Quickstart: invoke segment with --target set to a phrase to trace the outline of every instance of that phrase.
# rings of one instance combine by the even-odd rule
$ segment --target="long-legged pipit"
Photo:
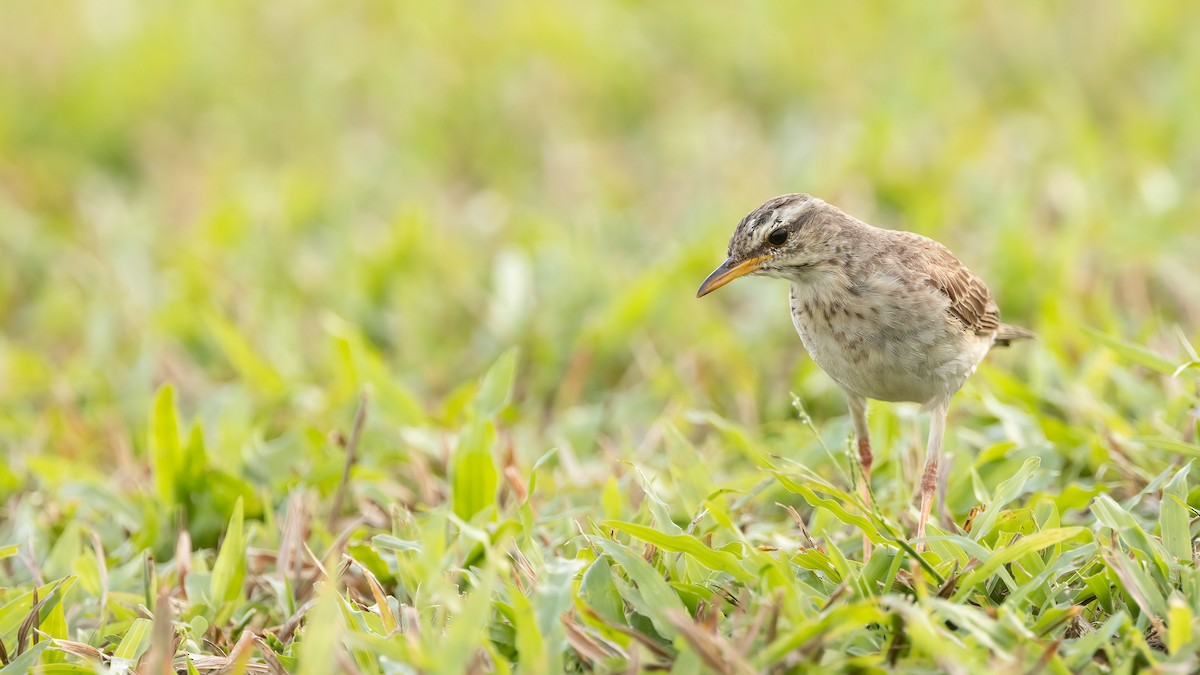
[[[920,483],[921,505],[916,537],[924,537],[935,488],[949,402],[993,346],[1034,337],[1030,331],[1001,323],[998,307],[985,284],[940,243],[914,233],[876,228],[858,220],[818,198],[803,194],[787,194],[767,201],[739,222],[728,245],[728,258],[699,286],[698,298],[743,275],[759,275],[783,278],[791,283],[790,308],[794,325],[810,357],[847,393],[864,479],[869,484],[872,461],[866,414],[866,399],[920,403],[931,415],[926,464]],[[870,500],[864,483],[864,500]]]

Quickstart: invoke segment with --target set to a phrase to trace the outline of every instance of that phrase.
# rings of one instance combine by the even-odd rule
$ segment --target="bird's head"
[[[841,251],[836,240],[849,218],[837,208],[816,197],[798,193],[780,196],[767,201],[743,218],[737,226],[729,242],[728,258],[707,277],[698,290],[697,297],[701,297],[739,277],[747,275],[772,276],[800,281],[811,278],[821,267],[835,260]]]

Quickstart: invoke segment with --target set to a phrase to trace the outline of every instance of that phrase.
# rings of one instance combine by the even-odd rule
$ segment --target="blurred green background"
[[[692,297],[741,216],[772,195],[796,191],[814,193],[875,225],[913,230],[943,241],[992,286],[1007,321],[1038,330],[1040,342],[996,353],[960,397],[958,451],[1011,438],[1052,466],[1058,485],[1159,471],[1099,451],[1107,434],[1161,435],[1188,425],[1188,379],[1153,379],[1137,368],[1113,370],[1118,359],[1085,326],[1147,345],[1176,362],[1186,361],[1179,335],[1200,342],[1200,135],[1195,96],[1200,89],[1200,11],[1182,2],[848,3],[435,2],[143,3],[125,0],[8,3],[0,21],[0,435],[6,542],[32,539],[42,552],[73,519],[99,530],[109,550],[174,547],[170,511],[147,525],[156,508],[146,437],[154,391],[172,382],[183,418],[204,431],[208,490],[182,496],[198,546],[213,546],[239,494],[253,516],[273,511],[296,486],[333,494],[344,462],[328,432],[348,428],[361,390],[371,390],[370,412],[354,483],[357,502],[425,509],[446,499],[447,432],[458,428],[478,377],[508,346],[520,346],[516,403],[505,411],[511,461],[525,470],[552,446],[563,512],[585,513],[611,475],[631,490],[627,460],[653,468],[680,467],[697,454],[742,487],[757,481],[741,456],[711,441],[694,450],[663,450],[663,420],[697,422],[689,438],[707,439],[693,410],[712,411],[772,440],[769,450],[832,473],[791,407],[794,391],[835,445],[848,429],[840,393],[803,353],[786,310],[784,283],[742,281],[701,302]],[[914,413],[899,405],[873,419],[893,458],[920,450]],[[910,466],[896,467],[884,503],[906,504]],[[953,509],[965,512],[972,498],[965,486]]]
[[[377,350],[399,387],[434,402],[490,363],[509,343],[525,346],[527,394],[547,406],[639,394],[645,404],[710,402],[752,418],[760,406],[788,407],[784,392],[813,371],[792,334],[780,284],[747,281],[701,304],[691,297],[741,215],[772,195],[796,190],[817,194],[876,225],[916,230],[942,240],[992,285],[1007,319],[1045,331],[1041,349],[1067,354],[1086,349],[1079,324],[1142,337],[1176,320],[1194,331],[1200,320],[1196,191],[1200,146],[1194,92],[1200,90],[1200,47],[1179,29],[1196,18],[1156,3],[922,3],[892,10],[850,3],[758,3],[737,9],[691,4],[519,2],[299,3],[248,7],[227,2],[156,5],[109,0],[11,5],[0,28],[0,377],[6,436],[19,458],[49,454],[95,460],[117,454],[115,437],[136,426],[157,383],[176,380],[188,407],[245,409],[249,398],[284,414],[327,408],[338,367],[329,355],[331,332],[350,331]],[[41,434],[18,433],[34,417]]]

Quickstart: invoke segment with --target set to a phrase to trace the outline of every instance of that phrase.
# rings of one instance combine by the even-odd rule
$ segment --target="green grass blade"
[[[343,624],[339,616],[340,598],[335,584],[327,581],[321,587],[316,604],[308,615],[303,631],[303,639],[299,646],[298,652],[299,668],[298,675],[324,675],[336,671],[337,655],[340,636],[343,630]]]
[[[1196,458],[1200,457],[1200,444],[1187,442],[1177,439],[1159,436],[1136,436],[1129,440],[1140,443],[1149,447],[1172,453],[1176,453],[1187,457]]]
[[[498,481],[498,474],[492,451],[496,441],[496,431],[493,422],[476,420],[468,423],[461,432],[452,459],[451,473],[452,491],[451,496],[454,514],[467,522],[478,513],[494,504]]]
[[[1188,474],[1191,466],[1190,462],[1179,470],[1163,490],[1160,511],[1160,526],[1163,545],[1172,556],[1189,565],[1193,564],[1193,547],[1190,526],[1190,509],[1187,503],[1188,493]]]
[[[490,418],[496,415],[508,405],[511,399],[519,352],[517,348],[510,348],[502,354],[485,374],[482,379],[477,393],[472,403],[472,408],[475,414],[482,418]]]
[[[4,667],[0,669],[0,675],[27,675],[33,671],[42,655],[51,644],[49,641],[43,641],[38,644],[33,646],[14,658]]]
[[[873,544],[880,544],[890,541],[877,528],[873,522],[867,517],[849,512],[842,504],[855,502],[849,495],[820,485],[821,490],[838,498],[832,499],[820,496],[810,485],[799,483],[781,472],[770,471],[787,490],[799,495],[813,507],[825,509],[841,522],[859,529]]]
[[[637,590],[645,601],[644,607],[656,630],[663,636],[672,638],[678,633],[668,618],[671,611],[688,614],[679,597],[658,571],[639,555],[617,542],[597,537],[592,539],[611,560],[621,566],[625,573],[637,586]]]
[[[1094,659],[1097,652],[1104,646],[1117,634],[1131,628],[1129,617],[1124,611],[1120,610],[1110,616],[1101,626],[1071,642],[1065,647],[1063,655],[1067,665],[1077,672]]]
[[[1088,529],[1081,527],[1068,527],[1040,531],[1019,539],[1015,543],[992,552],[982,564],[961,578],[954,597],[955,601],[962,601],[971,590],[988,579],[1003,566],[1017,560],[1030,553],[1036,552],[1086,533]]]
[[[752,575],[743,568],[739,557],[727,551],[711,549],[697,538],[688,534],[672,535],[666,534],[649,527],[621,521],[605,521],[600,525],[607,529],[613,529],[624,532],[666,551],[687,554],[710,570],[725,572],[744,584],[752,579]]]
[[[1039,457],[1031,457],[1026,459],[1018,471],[1012,476],[999,484],[994,493],[993,500],[987,507],[982,518],[978,519],[971,533],[971,539],[979,541],[991,532],[1003,508],[1021,494],[1027,482],[1038,468],[1041,461]]]
[[[1146,573],[1136,560],[1130,560],[1122,552],[1111,550],[1102,551],[1102,557],[1121,582],[1125,592],[1133,602],[1153,622],[1161,622],[1168,612],[1167,602],[1157,583]]]
[[[164,384],[159,389],[155,397],[151,413],[148,442],[155,484],[159,498],[164,506],[169,507],[177,502],[177,491],[184,462],[183,448],[180,433],[180,424],[174,398],[174,388],[169,384]]]
[[[859,602],[829,609],[817,617],[808,619],[781,635],[773,642],[755,655],[755,666],[764,671],[779,663],[798,650],[815,641],[833,640],[842,635],[853,632],[865,633],[870,626],[884,623],[887,614],[872,602]]]
[[[236,601],[241,595],[246,572],[246,551],[245,544],[242,500],[238,498],[222,544],[213,568],[211,578],[211,597],[216,607]]]
[[[1175,655],[1182,654],[1195,639],[1196,632],[1195,628],[1194,615],[1191,608],[1180,597],[1172,597],[1169,601],[1169,608],[1167,616],[1168,633],[1167,638],[1167,645],[1169,653]]]
[[[1172,375],[1178,367],[1178,363],[1144,346],[1121,339],[1104,333],[1088,326],[1082,326],[1084,333],[1104,344],[1124,359],[1164,375]]]
[[[1156,570],[1160,578],[1167,578],[1168,568],[1165,559],[1167,552],[1160,542],[1151,538],[1129,512],[1124,509],[1106,494],[1099,494],[1093,501],[1092,512],[1096,517],[1100,524],[1115,531],[1126,546],[1156,566]]]
[[[154,622],[148,619],[138,618],[132,624],[113,653],[113,658],[118,659],[130,665],[134,665],[150,646],[150,638]]]
[[[241,381],[255,390],[269,397],[279,396],[286,390],[287,384],[284,378],[264,355],[263,351],[251,343],[232,321],[215,312],[208,312],[205,318],[209,331],[232,366],[238,371]]]
[[[592,563],[584,573],[579,591],[579,600],[588,606],[598,614],[612,622],[620,624],[625,621],[622,599],[616,587],[613,582],[612,571],[607,557],[600,556]]]
[[[486,634],[485,629],[491,617],[491,594],[495,584],[495,574],[489,570],[480,570],[478,584],[467,592],[461,609],[444,636],[430,636],[428,644],[433,648],[430,652],[437,655],[434,667],[429,670],[436,675],[456,675],[467,671],[467,667],[483,647]]]

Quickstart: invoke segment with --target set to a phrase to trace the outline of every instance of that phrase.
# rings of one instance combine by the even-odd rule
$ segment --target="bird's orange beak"
[[[771,255],[765,255],[746,260],[739,263],[735,262],[733,258],[729,258],[712,272],[703,282],[697,292],[696,298],[702,297],[738,278],[757,270],[763,262],[769,259]]]

